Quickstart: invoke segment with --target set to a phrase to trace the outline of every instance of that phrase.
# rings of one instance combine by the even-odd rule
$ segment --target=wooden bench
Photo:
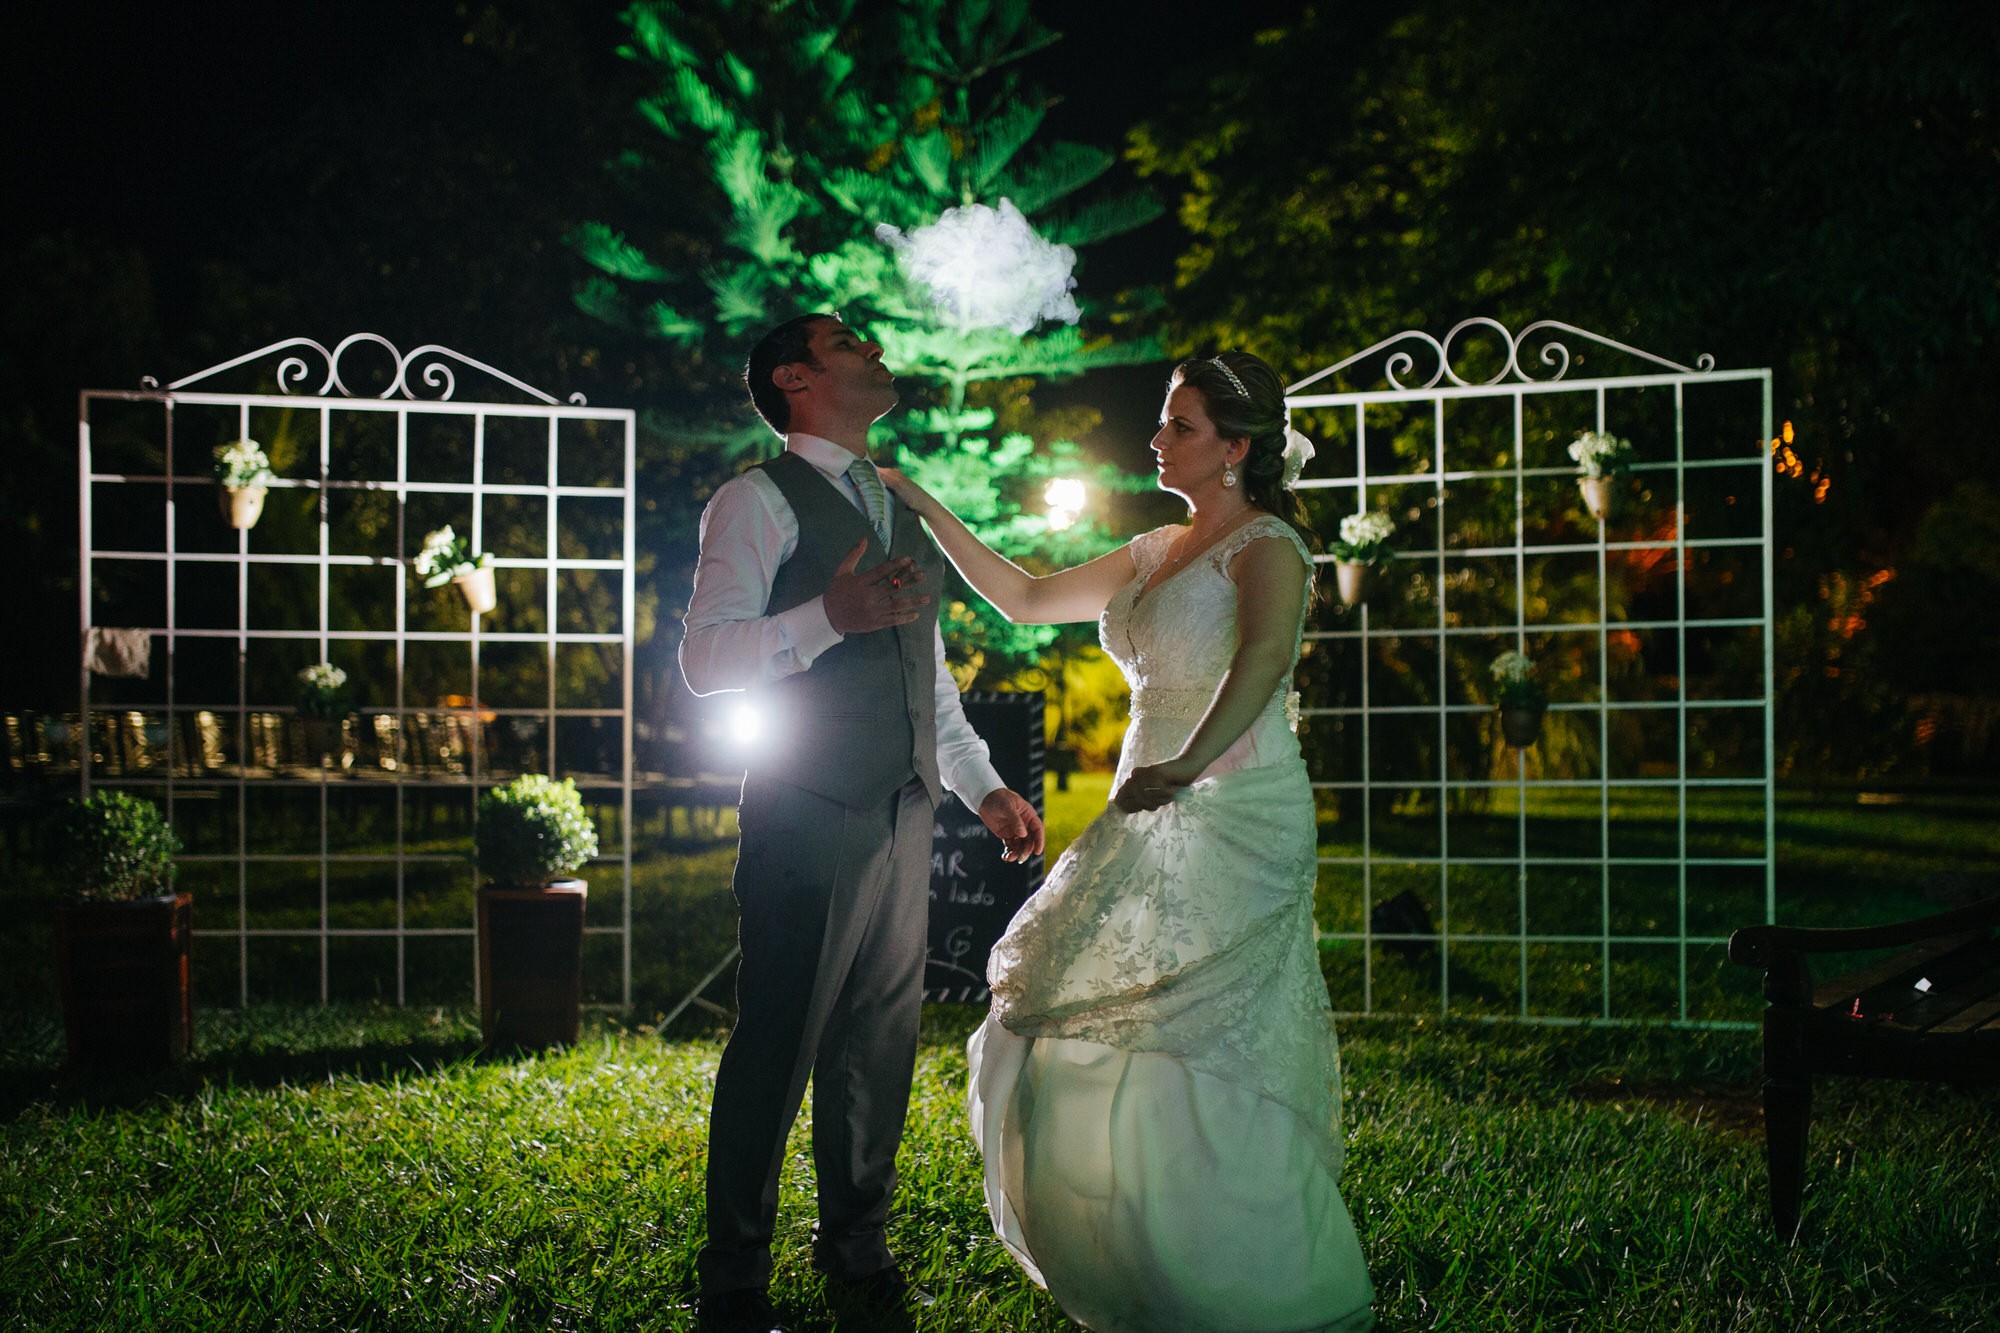
[[[1762,968],[1767,1006],[1763,1017],[1764,1093],[1767,1165],[1774,1218],[1781,1238],[1790,1240],[1798,1231],[1813,1078],[1817,1075],[1924,1080],[1970,1086],[2000,1085],[2000,896],[1937,915],[1872,928],[1820,929],[1765,925],[1735,931],[1727,948],[1731,962]],[[1812,956],[1896,949],[1899,953],[1816,985],[1810,967]]]

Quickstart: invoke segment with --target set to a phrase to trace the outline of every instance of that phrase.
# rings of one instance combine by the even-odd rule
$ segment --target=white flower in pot
[[[352,697],[347,688],[348,675],[344,670],[330,663],[322,662],[301,670],[297,675],[302,687],[298,708],[304,723],[308,754],[316,761],[323,760],[339,750],[343,768],[351,764],[353,758],[345,752],[344,720],[354,711]]]
[[[1339,594],[1344,605],[1352,607],[1366,597],[1369,573],[1377,566],[1394,557],[1387,544],[1395,529],[1395,523],[1386,512],[1368,511],[1345,516],[1340,523],[1340,539],[1331,545],[1330,551],[1335,557]]]
[[[437,588],[449,582],[458,585],[474,615],[492,612],[497,602],[491,554],[471,552],[468,541],[457,536],[450,524],[426,534],[414,564],[426,587]]]
[[[1508,651],[1497,655],[1489,665],[1489,671],[1496,685],[1496,705],[1507,744],[1519,749],[1535,743],[1547,704],[1547,695],[1534,676],[1534,662],[1522,652]]]
[[[1586,431],[1568,446],[1568,454],[1580,467],[1579,487],[1587,508],[1594,519],[1601,523],[1609,516],[1612,505],[1612,482],[1629,469],[1633,460],[1633,450],[1629,440],[1604,432]]]
[[[267,456],[256,441],[245,438],[219,446],[213,452],[215,475],[223,490],[219,497],[221,510],[233,529],[243,530],[253,527],[261,514],[268,484],[276,478]]]

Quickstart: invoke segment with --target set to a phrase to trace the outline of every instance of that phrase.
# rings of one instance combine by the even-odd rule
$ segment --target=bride
[[[1101,1333],[1298,1333],[1369,1328],[1373,1291],[1339,1186],[1343,1163],[1337,1050],[1310,915],[1316,866],[1314,804],[1294,732],[1296,699],[1289,688],[1311,590],[1311,560],[1291,486],[1311,447],[1288,428],[1280,377],[1259,358],[1234,350],[1176,367],[1153,447],[1160,487],[1187,500],[1191,522],[1158,529],[1084,565],[1037,578],[989,549],[930,495],[894,471],[882,476],[924,520],[966,580],[1011,620],[1036,624],[1097,619],[1102,643],[1132,685],[1132,715],[1109,807],[1070,847],[991,952],[992,1012],[969,1044],[973,1132],[984,1158],[986,1201],[1001,1241],[1077,1322]]]

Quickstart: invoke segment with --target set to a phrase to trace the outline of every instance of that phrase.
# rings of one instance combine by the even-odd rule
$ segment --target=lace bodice
[[[1309,565],[1310,554],[1294,530],[1280,518],[1266,514],[1251,519],[1186,566],[1147,591],[1146,586],[1183,528],[1172,524],[1141,535],[1129,543],[1137,576],[1113,597],[1099,621],[1100,642],[1118,664],[1132,690],[1132,724],[1121,759],[1119,780],[1136,764],[1158,762],[1176,753],[1210,705],[1237,649],[1237,590],[1228,568],[1237,555],[1257,540],[1276,539],[1288,542]],[[1230,750],[1206,771],[1210,774],[1271,762],[1297,750],[1290,734],[1296,725],[1296,707],[1287,676],[1258,720]],[[1298,661],[1299,639],[1295,637],[1291,662]]]

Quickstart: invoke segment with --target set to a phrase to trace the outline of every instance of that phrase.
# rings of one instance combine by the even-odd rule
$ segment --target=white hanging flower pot
[[[494,572],[491,567],[481,567],[455,577],[452,581],[459,588],[472,612],[479,615],[490,613],[497,605],[497,597]]]
[[[1343,605],[1350,608],[1365,600],[1368,594],[1373,566],[1363,561],[1336,561],[1336,573],[1338,594]]]
[[[222,489],[217,497],[222,513],[233,529],[246,530],[254,526],[260,516],[266,493],[266,485],[274,476],[268,457],[256,441],[245,438],[219,446],[213,451],[215,478]]]
[[[221,511],[233,529],[246,530],[254,527],[260,517],[266,496],[266,488],[261,486],[249,487],[224,487],[218,498]]]
[[[1578,481],[1585,504],[1592,517],[1601,524],[1609,515],[1612,507],[1614,479],[1631,464],[1634,454],[1630,441],[1602,431],[1585,431],[1568,448],[1568,455],[1577,462],[1583,474]]]
[[[1612,486],[1613,478],[1606,476],[1591,477],[1585,476],[1577,480],[1586,507],[1593,519],[1601,523],[1608,518],[1612,509],[1614,492]]]
[[[425,534],[422,547],[413,561],[414,570],[428,588],[441,588],[447,581],[457,585],[474,615],[490,614],[497,602],[495,583],[490,554],[476,554],[466,540],[458,537],[450,525]]]
[[[1351,608],[1367,598],[1373,567],[1394,556],[1387,544],[1395,531],[1394,522],[1386,512],[1375,510],[1350,514],[1341,520],[1339,541],[1332,544],[1331,553],[1335,562],[1338,592],[1344,606]]]

